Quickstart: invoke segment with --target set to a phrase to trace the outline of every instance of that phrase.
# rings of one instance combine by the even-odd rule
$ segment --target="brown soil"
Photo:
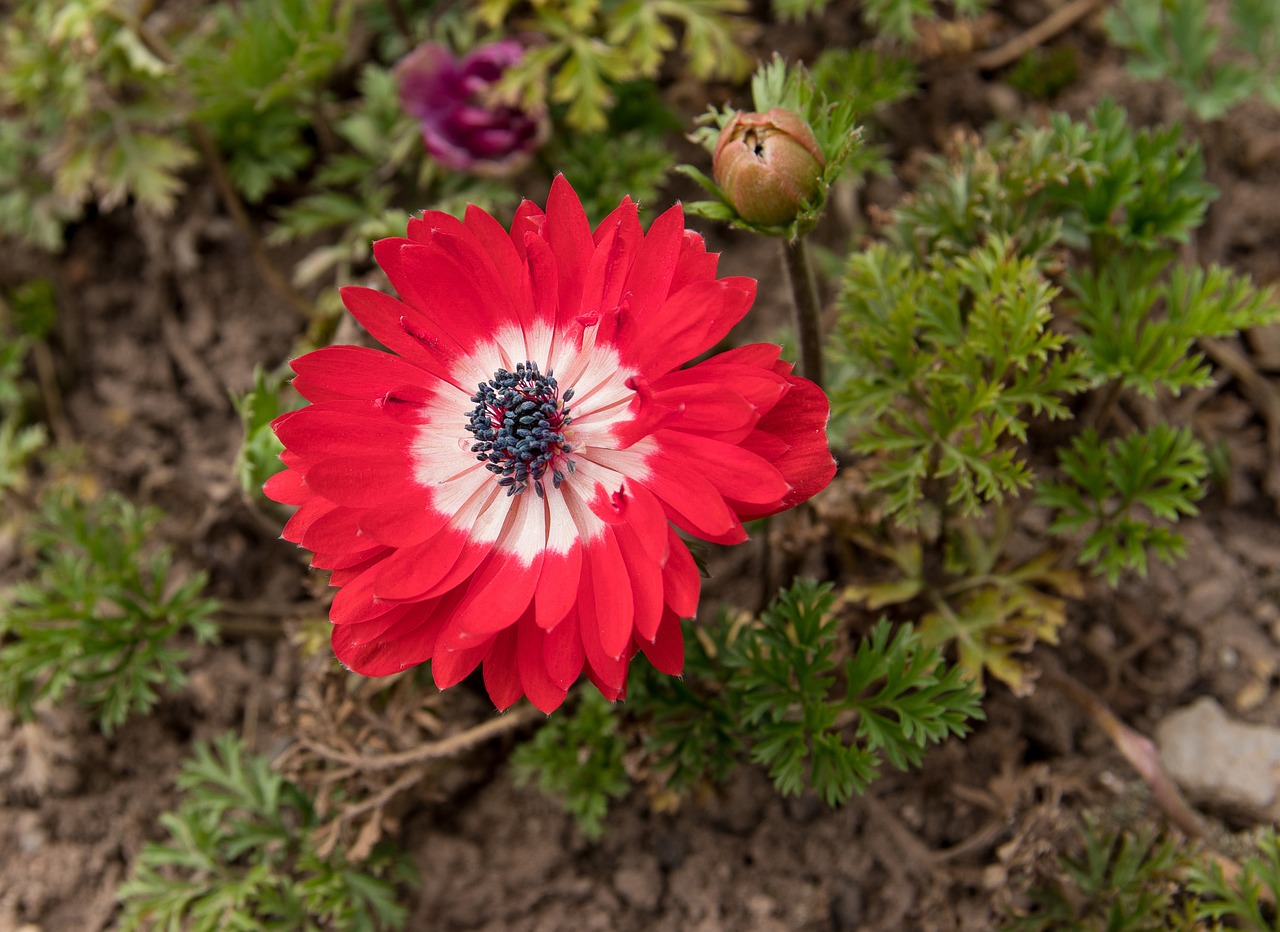
[[[284,630],[306,634],[323,614],[321,581],[305,571],[303,555],[277,539],[280,518],[246,503],[231,473],[241,434],[228,394],[249,389],[255,364],[275,365],[289,353],[301,323],[259,280],[247,248],[205,183],[197,179],[176,215],[163,221],[128,210],[87,221],[74,231],[64,256],[47,258],[10,249],[0,273],[0,289],[35,276],[54,281],[58,294],[57,362],[66,407],[58,438],[80,443],[96,481],[168,511],[163,537],[177,548],[182,568],[210,572],[213,592],[243,624],[191,660],[191,689],[105,739],[77,712],[48,708],[31,724],[0,717],[0,929],[81,932],[112,927],[115,890],[144,841],[162,837],[156,817],[177,802],[172,780],[191,743],[237,727],[265,754],[281,752],[295,727],[316,727],[328,682],[345,679],[325,653],[303,662]],[[1077,708],[1043,685],[1027,700],[993,686],[976,734],[935,749],[920,772],[891,773],[843,809],[831,812],[815,798],[780,799],[760,772],[745,766],[727,785],[670,813],[639,789],[612,809],[603,841],[589,844],[552,800],[514,785],[504,760],[511,736],[447,767],[435,767],[382,814],[422,869],[410,929],[789,930],[987,929],[1030,876],[1065,850],[1085,807],[1152,816],[1157,812],[1132,770]],[[1247,721],[1279,722],[1280,539],[1264,435],[1257,415],[1229,382],[1197,414],[1199,428],[1227,442],[1236,468],[1231,481],[1187,527],[1188,559],[1112,591],[1098,587],[1074,607],[1055,661],[1091,686],[1127,722],[1148,734],[1161,715],[1207,693]],[[1280,115],[1245,106],[1203,138],[1222,197],[1195,248],[1199,260],[1232,262],[1266,284],[1280,275]],[[888,130],[897,165],[938,146],[957,125],[980,128],[997,115],[1040,115],[1043,107],[970,70],[939,65],[922,99],[900,108]],[[1079,114],[1105,92],[1116,96],[1139,122],[1179,118],[1175,94],[1134,82],[1095,48],[1096,32],[1087,25],[1074,38],[1089,62],[1083,78],[1053,105]],[[410,738],[460,730],[491,715],[469,684],[447,701],[402,688],[418,718],[361,724],[370,740],[394,749]],[[723,273],[753,273],[762,280],[756,320],[782,321],[786,305],[781,264],[757,243],[707,230],[724,255]],[[733,592],[754,592],[749,556],[725,556],[703,604]],[[1280,340],[1264,333],[1249,346],[1263,371],[1280,371]],[[904,178],[876,184],[872,198],[890,199],[911,183]],[[1023,25],[1044,11],[1029,3]],[[802,54],[809,39],[787,34]],[[297,256],[276,255],[283,269]]]

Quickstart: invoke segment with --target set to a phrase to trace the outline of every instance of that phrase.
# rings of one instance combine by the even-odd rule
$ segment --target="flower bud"
[[[507,70],[522,59],[524,51],[518,42],[505,40],[481,46],[459,59],[439,43],[424,43],[403,59],[395,68],[401,102],[406,112],[419,121],[428,153],[449,169],[494,177],[509,175],[523,167],[546,138],[549,126],[545,110],[531,112],[516,106],[493,102],[492,89]]]
[[[825,159],[810,126],[794,112],[776,108],[765,113],[739,112],[723,128],[718,138],[713,160],[713,171],[716,181],[740,216],[746,221],[763,226],[778,226],[791,222],[802,209],[803,204],[818,195]]]

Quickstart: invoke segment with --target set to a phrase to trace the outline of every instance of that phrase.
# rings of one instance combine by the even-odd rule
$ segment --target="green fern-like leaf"
[[[121,930],[185,929],[215,932],[225,929],[278,930],[337,928],[375,932],[402,928],[408,912],[398,900],[396,887],[415,880],[411,861],[404,855],[380,846],[359,867],[350,863],[340,849],[323,859],[311,848],[310,834],[316,827],[316,815],[302,791],[272,771],[267,758],[246,753],[238,737],[228,732],[209,745],[198,744],[177,779],[184,795],[178,810],[160,816],[168,841],[143,847],[130,877],[116,891],[123,908]]]
[[[57,699],[69,691],[93,710],[103,731],[110,732],[131,714],[149,710],[159,699],[161,689],[179,689],[187,680],[182,665],[188,652],[174,643],[178,635],[188,631],[201,641],[213,640],[217,630],[209,617],[216,604],[200,596],[206,581],[202,573],[174,585],[170,551],[151,546],[151,532],[160,516],[153,510],[142,510],[113,493],[89,504],[79,501],[68,488],[51,493],[26,540],[37,556],[34,575],[7,592],[0,618],[0,669],[0,701],[28,715],[42,698]]]
[[[619,733],[614,708],[597,691],[582,691],[573,713],[556,715],[530,740],[519,746],[512,757],[512,765],[517,781],[522,784],[535,780],[542,791],[561,798],[565,809],[573,816],[584,835],[594,840],[601,837],[610,800],[624,796],[631,786],[622,760],[626,745]]]
[[[1159,424],[1149,430],[1105,442],[1093,431],[1085,431],[1060,453],[1060,463],[1067,482],[1046,482],[1037,489],[1037,501],[1056,510],[1051,532],[1064,535],[1086,533],[1079,557],[1081,564],[1090,564],[1114,586],[1126,568],[1145,573],[1149,553],[1168,563],[1183,553],[1183,538],[1164,524],[1198,512],[1194,502],[1204,494],[1203,483],[1208,471],[1208,461],[1202,445],[1188,429]]]

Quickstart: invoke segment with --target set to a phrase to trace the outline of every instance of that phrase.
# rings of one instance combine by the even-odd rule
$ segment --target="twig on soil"
[[[1048,669],[1041,669],[1041,680],[1056,689],[1083,709],[1104,732],[1120,752],[1139,774],[1170,821],[1191,838],[1206,838],[1209,834],[1204,820],[1185,800],[1165,770],[1153,741],[1122,722],[1099,697],[1077,680],[1065,673]]]
[[[74,443],[74,433],[69,420],[66,415],[61,391],[57,379],[53,356],[46,342],[38,342],[31,349],[41,395],[44,401],[46,416],[59,445],[68,446]]]
[[[204,127],[193,121],[188,127],[204,160],[209,168],[216,188],[228,212],[246,238],[254,263],[265,282],[278,296],[304,320],[310,321],[315,315],[314,305],[302,296],[277,269],[267,253],[257,230],[254,226],[232,182],[216,145]]]
[[[300,739],[303,746],[328,760],[353,767],[362,772],[373,772],[409,766],[431,760],[455,756],[498,735],[520,728],[542,715],[536,708],[529,706],[503,715],[454,735],[402,752],[372,756],[346,753],[306,738]]]
[[[1042,21],[1004,44],[974,57],[971,63],[980,70],[996,70],[1012,63],[1034,48],[1047,42],[1066,30],[1101,6],[1105,0],[1073,0],[1054,11]]]

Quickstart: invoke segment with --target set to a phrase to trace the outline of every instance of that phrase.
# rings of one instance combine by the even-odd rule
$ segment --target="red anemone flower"
[[[680,532],[725,545],[745,540],[742,520],[773,514],[805,500],[826,486],[836,470],[824,435],[829,403],[819,387],[792,374],[775,345],[749,345],[679,368],[719,342],[746,313],[756,294],[752,278],[715,278],[717,261],[673,206],[644,232],[628,198],[593,231],[570,184],[557,177],[544,210],[525,200],[507,232],[490,214],[471,206],[462,221],[435,211],[409,222],[407,236],[376,242],[375,257],[401,298],[360,286],[343,289],[343,302],[362,325],[395,355],[357,346],[331,346],[294,360],[295,386],[312,404],[275,420],[286,468],[265,485],[271,499],[298,507],[283,535],[315,553],[312,566],[333,571],[332,642],[337,658],[358,673],[383,676],[429,660],[438,687],[454,685],[481,665],[489,695],[501,710],[525,695],[544,712],[556,709],[583,670],[611,701],[624,693],[628,664],[638,649],[662,672],[678,675],[684,663],[680,619],[695,616],[701,577]]]

